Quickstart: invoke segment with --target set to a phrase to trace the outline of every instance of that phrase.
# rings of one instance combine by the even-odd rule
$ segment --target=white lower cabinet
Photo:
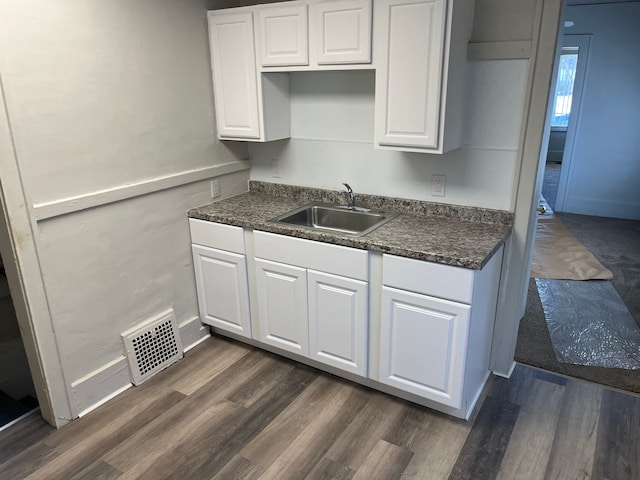
[[[246,260],[244,255],[215,249],[198,245],[192,245],[199,308],[201,321],[206,324],[246,337],[251,338],[251,333],[247,281]]]
[[[308,301],[309,323],[310,357],[315,360],[361,376],[367,376],[367,345],[368,319],[367,312],[368,286],[366,282],[315,271],[308,270]]]
[[[383,286],[382,303],[380,357],[380,382],[393,386],[454,408],[460,408],[462,395],[462,381],[466,354],[467,336],[471,306]]]
[[[481,393],[490,372],[489,362],[503,250],[499,249],[481,270],[473,270],[384,254],[383,265],[379,345],[377,354],[378,370],[377,381],[417,396],[428,401],[429,406],[442,406],[442,410],[462,418],[468,418]]]
[[[363,377],[367,376],[368,314],[368,251],[261,232],[254,232],[257,298],[258,302],[258,341],[300,354],[319,362]]]
[[[190,219],[192,245],[200,315],[203,322],[230,334],[252,338],[255,344],[274,347],[284,355],[288,352],[310,359],[310,363],[368,385],[462,418],[469,418],[489,375],[489,360],[503,250],[499,249],[481,270],[472,270],[385,254],[375,257],[362,250],[258,231],[244,232],[242,228]]]
[[[258,311],[259,335],[257,339],[267,344],[308,357],[309,351],[307,309],[307,282],[306,269],[261,259],[256,259],[256,280],[258,303]]]

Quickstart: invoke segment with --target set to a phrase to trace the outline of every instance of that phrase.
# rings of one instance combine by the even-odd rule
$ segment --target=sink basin
[[[354,210],[346,208],[319,204],[309,204],[273,219],[273,222],[311,229],[312,230],[357,236],[361,236],[369,233],[397,216],[397,213],[390,213]]]

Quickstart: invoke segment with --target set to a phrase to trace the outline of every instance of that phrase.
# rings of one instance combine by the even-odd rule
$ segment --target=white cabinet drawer
[[[189,223],[192,243],[231,252],[245,254],[243,229],[244,228],[190,218]]]
[[[254,231],[254,237],[255,256],[259,258],[326,272],[359,280],[368,281],[368,251],[346,247],[258,231]]]
[[[431,296],[470,304],[472,299],[474,271],[468,269],[384,254],[383,259],[383,284],[387,286],[420,293]]]

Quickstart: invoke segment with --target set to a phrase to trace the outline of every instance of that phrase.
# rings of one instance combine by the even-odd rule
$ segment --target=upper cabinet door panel
[[[252,12],[236,13],[218,13],[214,12],[209,14],[209,28],[215,96],[216,102],[215,106],[218,134],[222,137],[230,137],[256,139],[260,137],[259,112]]]
[[[294,4],[278,7],[266,7],[258,9],[260,49],[262,66],[275,66],[308,65],[308,22],[307,5]]]
[[[317,43],[317,61],[318,65],[358,63],[371,63],[371,0],[325,0],[312,5],[312,17],[315,24]]]
[[[381,145],[396,145],[438,149],[442,72],[444,56],[445,0],[380,0],[377,4],[376,42],[380,50],[381,59],[377,73],[376,110],[376,138]]]

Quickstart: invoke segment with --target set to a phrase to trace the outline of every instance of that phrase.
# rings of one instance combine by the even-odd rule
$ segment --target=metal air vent
[[[159,371],[183,357],[183,350],[179,335],[178,327],[173,310],[169,310],[158,317],[121,334],[126,352],[133,384],[139,385]]]

